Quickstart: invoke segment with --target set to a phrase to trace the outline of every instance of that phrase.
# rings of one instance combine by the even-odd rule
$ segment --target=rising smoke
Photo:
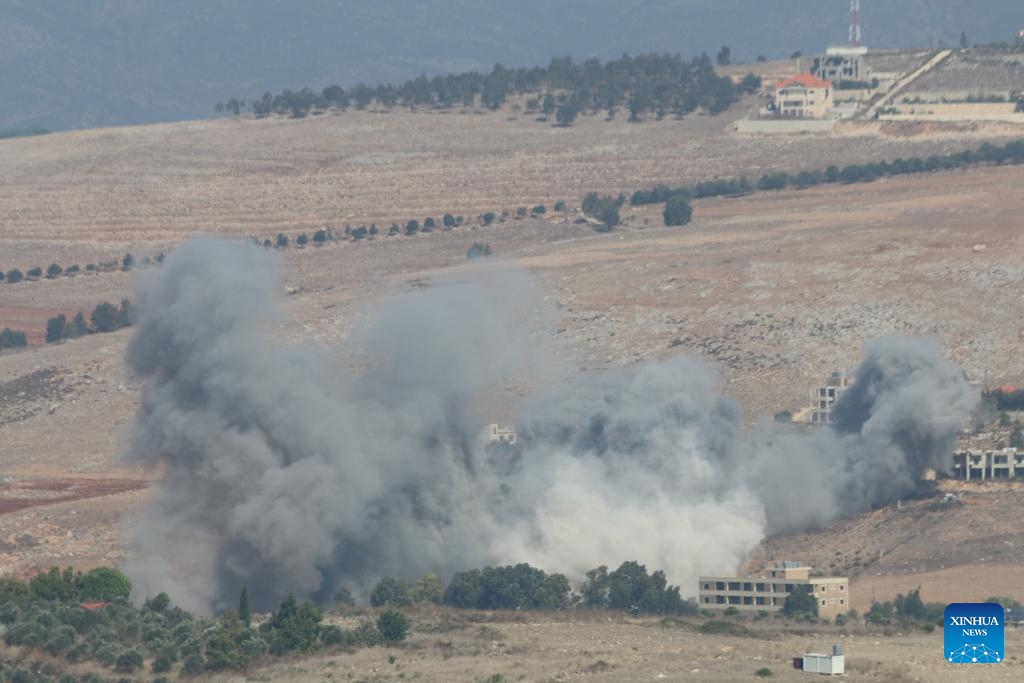
[[[743,432],[737,403],[722,397],[714,372],[698,361],[680,358],[602,374],[576,375],[554,372],[543,338],[527,332],[541,307],[523,275],[503,270],[394,297],[376,309],[352,337],[358,368],[344,369],[322,350],[273,342],[280,286],[277,258],[261,248],[199,237],[178,248],[160,269],[141,273],[138,284],[136,330],[127,350],[128,364],[146,383],[142,405],[132,428],[128,458],[162,471],[151,501],[129,529],[134,558],[128,568],[140,597],[167,590],[182,607],[206,613],[231,603],[247,578],[257,607],[268,608],[289,592],[326,599],[340,584],[364,592],[383,575],[414,578],[431,571],[444,575],[470,567],[524,561],[577,578],[588,568],[634,559],[664,570],[687,590],[698,573],[734,570],[768,533],[809,528],[912,492],[924,468],[941,468],[952,439],[977,400],[961,374],[929,339],[883,338],[869,345],[854,386],[836,407],[837,428],[804,432],[768,424]],[[552,381],[520,407],[518,448],[494,451],[479,438],[494,389],[518,377],[539,375]]]

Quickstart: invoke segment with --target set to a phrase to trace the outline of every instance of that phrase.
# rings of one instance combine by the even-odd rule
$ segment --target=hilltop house
[[[833,104],[832,83],[809,74],[803,73],[783,80],[775,85],[773,111],[778,117],[789,118],[827,119]]]

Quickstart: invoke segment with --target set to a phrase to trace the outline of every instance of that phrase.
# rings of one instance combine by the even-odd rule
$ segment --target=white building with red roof
[[[829,111],[833,106],[833,88],[830,82],[807,73],[803,73],[779,81],[775,86],[774,112],[778,117],[789,118],[825,119],[830,117]]]

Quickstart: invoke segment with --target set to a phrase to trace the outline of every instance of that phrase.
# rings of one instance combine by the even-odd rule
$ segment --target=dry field
[[[1024,674],[1024,629],[1006,629],[1006,663],[968,671],[943,661],[941,629],[932,634],[813,626],[793,627],[786,634],[748,621],[739,622],[751,632],[743,636],[702,635],[698,631],[701,620],[626,619],[620,615],[463,615],[455,612],[427,610],[413,615],[413,636],[399,648],[364,649],[355,653],[324,656],[281,663],[246,674],[213,679],[234,682],[250,681],[388,681],[413,680],[428,683],[493,683],[579,681],[602,683],[626,681],[679,681],[726,682],[762,680],[754,672],[767,666],[773,672],[772,681],[815,681],[815,676],[792,669],[792,658],[808,652],[831,652],[832,643],[840,643],[846,652],[848,680],[893,683],[961,681],[967,680],[1016,681]]]
[[[834,368],[853,369],[862,343],[887,332],[935,335],[973,377],[1019,384],[1024,381],[1020,352],[1024,330],[1023,168],[984,169],[697,202],[694,224],[682,229],[663,229],[657,207],[625,211],[625,227],[603,235],[562,215],[447,231],[284,251],[288,292],[276,336],[338,348],[375,301],[439,275],[490,266],[464,257],[473,242],[488,242],[500,262],[526,270],[557,311],[554,345],[570,366],[596,370],[684,353],[700,356],[720,367],[724,391],[744,404],[750,422],[802,406],[812,385]],[[228,120],[81,132],[0,142],[0,267],[85,263],[167,249],[197,230],[266,237],[343,224],[479,212],[579,197],[588,190],[619,191],[670,181],[936,153],[1012,136],[1013,128],[850,127],[837,136],[739,138],[726,132],[729,116],[633,125],[588,118],[567,130],[496,115],[351,113],[303,120]],[[125,558],[120,526],[147,494],[132,484],[150,475],[119,466],[122,433],[138,404],[139,387],[120,361],[130,330],[0,355],[0,477],[12,499],[34,503],[0,515],[0,572],[60,564],[118,563]],[[785,681],[787,658],[809,644],[823,649],[829,642],[705,639],[690,631],[630,623],[580,629],[541,623],[497,626],[518,649],[511,654],[435,661],[421,680],[471,680],[498,672],[513,680],[565,680],[604,660],[616,668],[585,672],[592,679],[738,680],[767,664]],[[849,523],[850,553],[886,552],[853,586],[884,600],[935,577],[934,599],[975,597],[979,577],[995,582],[989,563],[997,565],[1001,593],[1019,585],[1020,551],[1007,549],[978,563],[968,554],[992,520],[1017,518],[1019,495],[999,501],[978,495],[978,539],[955,537],[963,551],[943,566],[936,537],[930,555],[911,538],[901,550],[869,538],[863,528],[902,524],[886,510]],[[38,343],[47,317],[131,296],[133,274],[118,272],[0,286],[0,326],[27,328]],[[881,680],[954,680],[933,666],[932,637],[910,636],[904,641],[868,637],[856,643],[866,657],[864,677]],[[355,654],[361,676],[396,677],[382,650]],[[417,636],[398,659],[435,649],[438,636]],[[768,545],[765,552],[813,554],[808,544]],[[955,535],[957,525],[937,522],[920,527],[931,536]],[[509,413],[524,388],[495,387]],[[1015,529],[989,534],[1019,546]],[[274,676],[316,680],[282,668]]]

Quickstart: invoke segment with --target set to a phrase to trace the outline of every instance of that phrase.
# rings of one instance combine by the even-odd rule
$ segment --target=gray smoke
[[[744,433],[737,404],[721,396],[716,376],[706,365],[683,357],[598,375],[562,375],[533,328],[544,313],[522,273],[480,272],[387,300],[350,339],[357,369],[344,368],[319,349],[273,343],[279,287],[277,258],[260,248],[200,237],[179,247],[160,269],[141,273],[138,285],[136,329],[127,352],[129,366],[148,381],[127,456],[160,471],[152,499],[129,530],[134,557],[128,569],[140,596],[167,590],[182,607],[205,612],[231,603],[246,578],[258,607],[271,607],[287,592],[326,599],[341,584],[365,593],[380,576],[447,575],[473,566],[524,561],[577,578],[594,566],[634,559],[662,569],[687,592],[698,573],[734,571],[767,533],[808,528],[913,492],[924,468],[941,468],[952,439],[977,400],[962,377],[929,339],[884,338],[869,345],[853,387],[836,408],[837,428],[806,431],[766,424]],[[520,442],[514,449],[486,447],[481,430],[504,405],[494,401],[498,389],[523,378],[536,385],[536,377],[548,378],[547,386],[519,407]]]

